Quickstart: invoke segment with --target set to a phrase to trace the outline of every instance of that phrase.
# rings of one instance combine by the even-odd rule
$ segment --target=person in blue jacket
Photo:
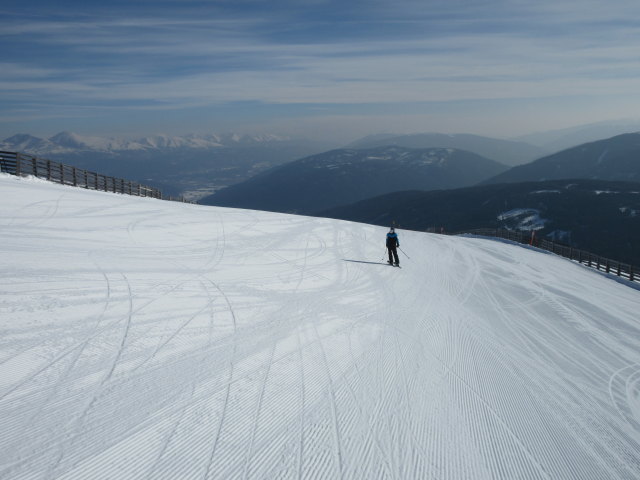
[[[397,251],[397,247],[400,246],[398,237],[393,227],[391,227],[390,231],[386,237],[386,246],[388,250],[389,258],[388,264],[392,265],[394,264],[399,267],[399,259]]]

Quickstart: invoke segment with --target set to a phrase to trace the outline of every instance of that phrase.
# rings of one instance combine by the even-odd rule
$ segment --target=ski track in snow
[[[383,252],[385,229],[355,223],[243,210],[204,207],[88,191],[0,175],[0,423],[0,479],[130,478],[135,479],[516,479],[640,479],[640,293],[560,258],[489,240],[451,237],[400,231],[401,241],[411,260],[401,256],[402,270],[375,263]]]

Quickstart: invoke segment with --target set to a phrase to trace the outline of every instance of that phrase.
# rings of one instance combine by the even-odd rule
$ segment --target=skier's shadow
[[[388,263],[365,261],[356,260],[346,259],[341,259],[346,262],[357,263],[369,264],[378,265],[382,265],[386,266],[389,264]]]

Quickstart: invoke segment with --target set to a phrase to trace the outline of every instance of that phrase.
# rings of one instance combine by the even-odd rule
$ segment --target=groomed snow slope
[[[640,293],[561,258],[488,240],[448,237],[401,231],[403,269],[377,264],[383,254],[385,229],[340,221],[189,205],[82,190],[0,175],[0,479],[182,478],[516,479],[640,479]]]

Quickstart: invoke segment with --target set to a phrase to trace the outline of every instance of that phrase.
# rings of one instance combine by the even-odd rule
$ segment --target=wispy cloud
[[[170,2],[122,4],[118,10],[92,1],[80,8],[61,7],[44,14],[10,7],[3,13],[9,20],[0,32],[5,54],[0,81],[0,104],[4,119],[31,109],[34,119],[44,103],[56,109],[56,115],[77,114],[78,106],[100,110],[114,104],[130,110],[183,109],[237,102],[258,102],[262,104],[351,104],[357,114],[358,105],[421,102],[452,102],[484,100],[554,98],[564,96],[601,96],[606,92],[630,95],[630,102],[638,102],[636,91],[640,67],[638,60],[640,3],[625,0],[571,2],[542,0],[537,2],[436,0],[368,1],[290,1]],[[44,109],[42,117],[52,115]]]

